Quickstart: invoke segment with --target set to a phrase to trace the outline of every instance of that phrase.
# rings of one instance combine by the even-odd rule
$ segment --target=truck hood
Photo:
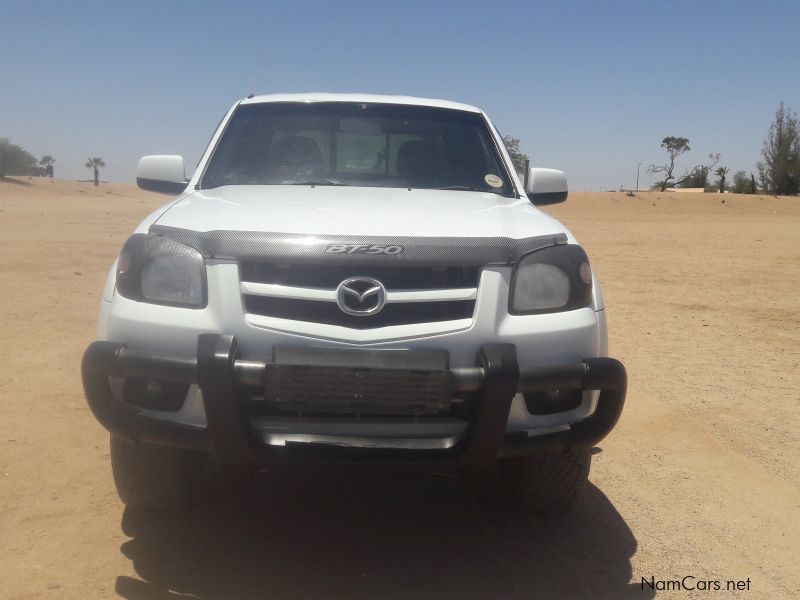
[[[561,223],[532,206],[526,198],[514,199],[488,193],[461,191],[366,187],[302,186],[282,186],[229,186],[193,192],[174,203],[157,219],[156,225],[202,232],[224,230],[348,236],[503,237],[517,239],[550,234],[564,233],[573,238]]]

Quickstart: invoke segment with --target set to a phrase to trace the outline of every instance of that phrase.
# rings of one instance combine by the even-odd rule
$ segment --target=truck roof
[[[273,102],[352,102],[396,104],[437,107],[472,112],[482,112],[478,107],[446,100],[394,95],[380,95],[357,93],[331,93],[311,92],[309,93],[274,94],[253,96],[242,100],[240,104],[251,104]]]

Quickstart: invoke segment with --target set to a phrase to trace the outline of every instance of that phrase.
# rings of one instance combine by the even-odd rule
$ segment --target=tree
[[[729,172],[729,167],[720,166],[715,172],[718,177],[717,188],[720,193],[725,193],[726,176]]]
[[[740,194],[750,193],[751,181],[750,177],[744,170],[740,170],[733,174],[732,184],[729,190],[733,193]]]
[[[674,174],[676,160],[685,153],[690,151],[689,139],[684,137],[667,136],[662,140],[661,147],[666,150],[668,157],[668,163],[661,165],[651,164],[648,169],[649,174],[663,173],[664,175],[660,185],[660,191],[664,191],[668,188],[678,186],[693,178],[702,178],[707,181],[707,172],[716,165],[719,160],[719,154],[709,154],[709,157],[712,161],[710,165],[696,165],[690,170],[685,170],[684,175],[677,177]],[[704,185],[695,187],[706,187]]]
[[[781,103],[775,114],[775,119],[770,126],[767,137],[763,142],[762,151],[763,160],[757,164],[761,185],[770,193],[777,195],[795,195],[800,189],[800,130],[797,115]]]
[[[10,175],[34,175],[38,174],[38,168],[36,158],[32,155],[20,147],[12,143],[7,139],[4,138],[0,140],[0,179]]]
[[[520,148],[520,139],[514,138],[508,135],[503,136],[503,141],[514,165],[517,172],[525,174],[524,173],[529,160],[528,155],[522,152]]]
[[[52,178],[54,174],[53,171],[53,166],[55,159],[50,155],[43,155],[39,160],[39,165],[45,169],[45,173],[48,177]]]
[[[709,186],[708,181],[709,169],[703,165],[699,168],[688,174],[688,176],[677,186],[683,188],[702,188],[704,189]]]
[[[93,169],[94,175],[94,185],[99,187],[99,169],[106,166],[102,158],[96,157],[87,159],[86,168]]]

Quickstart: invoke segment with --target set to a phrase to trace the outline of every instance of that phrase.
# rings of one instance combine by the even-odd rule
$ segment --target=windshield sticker
[[[494,188],[500,188],[503,186],[503,182],[501,178],[496,175],[492,174],[488,174],[485,176],[485,180],[488,185]]]

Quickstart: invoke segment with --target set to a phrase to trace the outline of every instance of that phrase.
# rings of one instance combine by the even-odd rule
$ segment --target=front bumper
[[[453,394],[471,393],[476,397],[475,410],[469,419],[467,433],[455,446],[445,449],[419,450],[352,447],[309,443],[268,446],[256,441],[240,400],[241,385],[265,385],[267,363],[239,359],[237,339],[232,335],[200,334],[196,359],[178,359],[133,352],[123,344],[101,341],[92,343],[85,352],[82,363],[82,376],[87,401],[96,418],[110,432],[131,441],[164,445],[214,453],[222,467],[243,470],[296,465],[311,468],[359,469],[390,468],[401,470],[456,471],[490,467],[499,457],[522,456],[543,451],[567,451],[591,448],[607,435],[619,419],[625,399],[627,380],[624,365],[612,358],[585,358],[582,362],[520,371],[514,344],[489,344],[480,348],[475,367],[450,369]],[[595,413],[563,430],[536,436],[505,431],[511,404],[516,393],[558,389],[600,390]],[[112,392],[110,377],[144,377],[173,382],[197,383],[201,389],[206,418],[205,426],[165,420],[120,400]]]

